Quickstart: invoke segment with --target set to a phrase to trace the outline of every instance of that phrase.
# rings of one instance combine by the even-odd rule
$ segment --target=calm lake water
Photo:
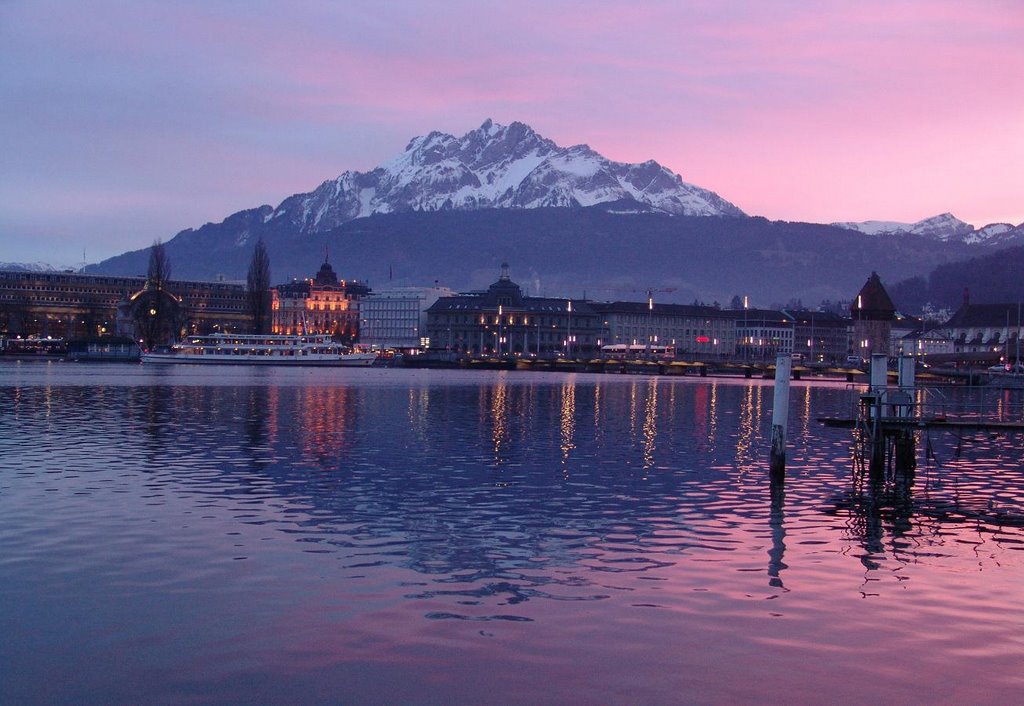
[[[1024,681],[1024,440],[1019,436],[922,437],[916,475],[873,484],[854,470],[850,431],[823,429],[814,418],[849,409],[851,392],[843,384],[795,383],[791,393],[789,466],[784,488],[772,491],[766,468],[773,391],[769,382],[533,373],[378,370],[298,370],[6,362],[0,365],[0,703],[670,704],[683,703],[1020,703]],[[989,393],[1009,411],[1022,393]]]

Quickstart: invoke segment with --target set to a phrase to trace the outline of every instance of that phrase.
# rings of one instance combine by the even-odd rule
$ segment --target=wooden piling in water
[[[887,375],[887,366],[888,360],[886,354],[872,354],[870,361],[870,387],[872,392],[880,392],[884,391],[888,384]]]
[[[911,418],[915,416],[915,359],[911,356],[901,356],[899,360],[898,375],[899,394],[901,403],[897,409],[898,416],[905,418]],[[916,467],[916,440],[912,430],[903,429],[897,432],[894,451],[894,466],[897,471],[906,472],[913,472]]]
[[[870,446],[869,463],[869,473],[874,478],[879,478],[884,474],[886,454],[886,439],[881,423],[885,408],[888,381],[887,358],[886,354],[872,354],[870,360],[870,373],[869,394],[863,398],[869,408],[868,441]]]
[[[778,355],[776,362],[774,389],[771,447],[770,456],[770,473],[773,478],[783,478],[785,471],[786,447],[786,433],[789,405],[789,392],[792,358],[788,355]]]

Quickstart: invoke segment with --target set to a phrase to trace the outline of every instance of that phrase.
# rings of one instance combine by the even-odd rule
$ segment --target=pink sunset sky
[[[715,191],[753,216],[821,222],[879,219],[911,222],[947,211],[974,225],[1024,222],[1024,7],[1020,0],[885,2],[493,2],[55,2],[6,0],[0,8],[0,262],[42,261],[63,267],[96,261],[247,208],[279,202],[350,169],[367,170],[398,155],[412,137],[437,129],[460,136],[489,118],[504,124],[520,120],[562,146],[585,142],[608,158],[631,163],[653,158],[690,182]]]

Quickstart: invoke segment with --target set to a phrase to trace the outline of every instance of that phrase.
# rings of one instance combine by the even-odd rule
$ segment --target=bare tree
[[[263,334],[268,332],[271,327],[270,323],[271,303],[270,278],[270,262],[268,252],[261,237],[256,244],[249,267],[247,277],[247,292],[249,311],[252,321],[252,329],[254,334]]]
[[[180,301],[169,289],[171,270],[170,261],[163,243],[158,238],[151,247],[147,275],[147,281],[142,292],[134,297],[131,304],[131,315],[135,323],[136,337],[141,338],[145,348],[151,349],[156,345],[172,342],[179,335],[181,319]]]
[[[159,290],[164,289],[171,276],[171,269],[170,260],[164,245],[160,239],[157,239],[151,247],[147,274],[147,278],[152,288]]]

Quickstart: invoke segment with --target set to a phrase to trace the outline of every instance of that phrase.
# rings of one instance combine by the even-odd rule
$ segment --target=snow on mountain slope
[[[1024,243],[1024,223],[1014,226],[1008,223],[993,223],[978,229],[964,238],[965,243],[973,244],[978,243],[989,246],[1015,244]]]
[[[924,236],[943,241],[956,240],[965,240],[971,235],[977,232],[972,226],[958,219],[950,213],[946,213],[924,219],[915,223],[905,223],[875,220],[860,222],[836,222],[831,225],[861,232],[872,235],[885,235],[906,233]]]
[[[527,125],[517,122],[504,126],[489,120],[460,138],[437,132],[412,139],[402,154],[369,172],[346,172],[309,193],[292,196],[280,204],[270,218],[288,217],[304,232],[325,231],[357,217],[400,211],[493,208],[530,208],[554,206],[587,206],[600,203],[630,201],[673,215],[744,216],[742,210],[708,190],[686,183],[677,175],[653,161],[631,164],[610,161],[584,144],[563,148],[538,134]]]
[[[834,222],[830,225],[850,230],[855,230],[870,235],[880,235],[884,234],[909,232],[913,224],[889,221],[870,220],[861,222]]]
[[[4,262],[0,262],[0,270],[7,271],[30,272],[54,272],[59,270],[50,264],[40,262],[26,263]]]

